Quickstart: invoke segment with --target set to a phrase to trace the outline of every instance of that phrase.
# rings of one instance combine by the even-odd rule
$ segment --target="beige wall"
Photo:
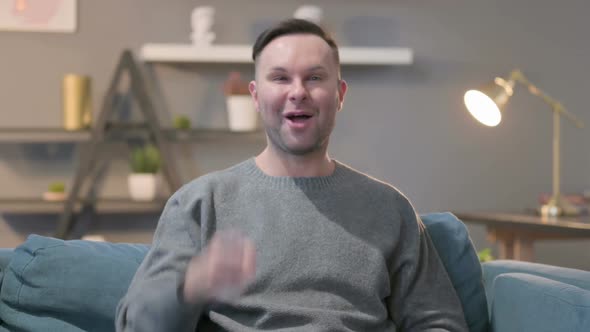
[[[395,185],[408,195],[419,211],[474,210],[518,211],[535,206],[538,194],[551,189],[551,118],[547,106],[521,89],[512,101],[504,123],[494,130],[487,130],[476,124],[466,113],[461,101],[463,90],[519,67],[534,81],[590,124],[586,95],[590,89],[590,68],[587,64],[590,45],[587,41],[589,3],[583,0],[461,1],[379,1],[325,0],[313,2],[325,8],[325,25],[334,32],[341,45],[406,46],[415,49],[416,61],[412,67],[376,68],[344,68],[343,74],[351,87],[332,139],[331,154],[338,159]],[[0,122],[2,126],[58,126],[61,122],[59,87],[61,76],[69,71],[92,75],[97,109],[119,54],[124,47],[136,50],[145,42],[189,42],[189,11],[198,4],[213,4],[217,9],[215,29],[218,43],[251,43],[256,31],[269,22],[292,14],[303,1],[237,0],[202,1],[108,0],[104,1],[80,1],[79,30],[77,34],[53,34],[0,32]],[[228,70],[236,69],[251,77],[252,71],[248,66],[197,65],[183,67],[157,66],[155,72],[172,114],[186,114],[199,126],[223,127],[227,122],[220,85]],[[52,178],[69,179],[75,166],[75,154],[54,156],[45,152],[0,144],[0,197],[38,195]],[[247,148],[236,142],[207,141],[194,145],[184,154],[187,178],[230,165],[257,152],[261,145],[252,143]],[[578,130],[563,124],[563,192],[580,192],[590,186],[590,156],[586,147],[590,137],[590,130]],[[590,269],[590,246],[588,241],[564,242],[541,243],[537,248],[538,260],[547,263]],[[16,225],[0,221],[0,246],[14,246],[30,232],[43,232],[49,223],[45,220],[35,220],[16,230]],[[125,193],[126,166],[124,162],[114,169],[104,191],[108,194]],[[123,223],[115,225],[106,220],[95,226],[111,240],[121,240],[124,228],[135,236],[137,229]],[[482,227],[470,227],[475,244],[480,248],[488,246]],[[153,220],[144,224],[142,232],[148,235],[153,227]]]

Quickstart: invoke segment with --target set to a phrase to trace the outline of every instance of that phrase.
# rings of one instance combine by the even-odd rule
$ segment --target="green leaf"
[[[486,248],[478,252],[478,257],[480,262],[486,262],[491,261],[495,259],[492,254],[490,248]]]
[[[191,127],[191,123],[189,118],[188,117],[183,115],[178,115],[180,116],[176,116],[174,120],[174,128],[179,129],[188,129]]]
[[[60,193],[66,192],[65,191],[65,183],[60,181],[56,181],[49,184],[48,189],[49,192]]]

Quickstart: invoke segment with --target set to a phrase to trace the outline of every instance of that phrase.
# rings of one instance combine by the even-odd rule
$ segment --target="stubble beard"
[[[303,156],[314,154],[325,149],[328,141],[329,135],[322,135],[321,130],[316,129],[313,135],[312,143],[304,146],[291,146],[294,144],[289,144],[289,139],[286,134],[283,134],[280,129],[267,128],[266,133],[268,137],[269,143],[276,151],[286,155]]]

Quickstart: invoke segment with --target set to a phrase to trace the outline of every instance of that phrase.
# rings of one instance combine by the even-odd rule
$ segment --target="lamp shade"
[[[507,81],[498,77],[491,83],[480,89],[472,89],[467,91],[464,96],[464,103],[471,115],[484,125],[493,127],[500,123],[503,109],[508,100],[513,93],[514,82],[513,80]]]

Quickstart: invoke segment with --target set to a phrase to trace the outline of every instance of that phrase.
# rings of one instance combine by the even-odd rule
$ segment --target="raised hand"
[[[237,232],[219,232],[214,235],[206,249],[200,254],[192,258],[187,268],[183,292],[186,301],[190,303],[196,302],[202,299],[207,301],[212,300],[230,300],[239,296],[247,285],[255,277],[255,247],[253,242]]]

